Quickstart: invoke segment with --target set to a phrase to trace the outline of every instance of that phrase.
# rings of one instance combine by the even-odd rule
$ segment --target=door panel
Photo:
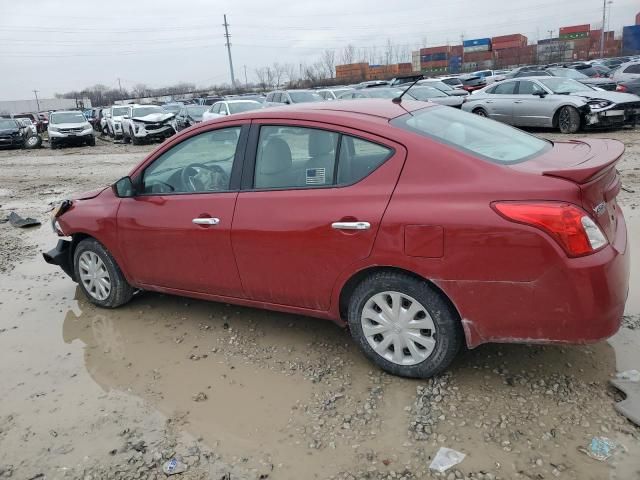
[[[249,299],[318,310],[329,310],[332,288],[338,276],[353,263],[370,255],[379,225],[403,165],[406,153],[402,146],[365,135],[360,132],[336,128],[332,130],[349,134],[393,148],[395,152],[384,163],[362,180],[350,186],[261,191],[241,191],[238,197],[232,234],[232,241],[244,290]],[[331,226],[337,222],[369,222],[369,229],[339,229]],[[291,122],[286,124],[319,128],[311,122]],[[321,125],[326,129],[331,129],[330,125]]]
[[[553,106],[556,102],[553,95],[548,95],[541,97],[533,94],[533,92],[544,90],[534,82],[524,80],[519,82],[518,89],[518,95],[514,95],[513,114],[513,124],[519,126],[528,126],[537,127],[552,126]]]
[[[228,296],[241,296],[242,289],[231,246],[230,231],[238,192],[229,193],[143,196],[123,199],[118,212],[119,239],[121,250],[125,253],[128,270],[136,283]],[[219,218],[218,225],[200,225],[193,223],[193,218]]]

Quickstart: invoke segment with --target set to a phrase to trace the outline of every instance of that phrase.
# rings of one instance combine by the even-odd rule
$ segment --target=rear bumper
[[[75,276],[73,270],[71,255],[71,242],[66,240],[59,240],[55,248],[52,249],[47,252],[43,252],[44,259],[47,263],[60,266],[65,273],[75,280]]]
[[[615,242],[594,254],[578,258],[564,258],[556,265],[550,267],[544,275],[532,282],[436,282],[449,295],[461,314],[468,346],[472,348],[484,343],[591,343],[605,339],[616,333],[620,327],[629,287],[630,256],[625,222],[621,214]]]

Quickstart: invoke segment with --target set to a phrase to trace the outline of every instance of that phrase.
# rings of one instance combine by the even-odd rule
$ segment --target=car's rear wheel
[[[476,108],[471,112],[479,116],[486,117],[488,117],[488,113],[482,108]]]
[[[459,320],[456,314],[442,295],[426,282],[403,273],[386,271],[372,274],[359,284],[354,291],[349,302],[348,313],[348,322],[353,337],[368,358],[384,370],[395,375],[417,378],[427,378],[442,372],[451,363],[463,344],[463,336]]]
[[[81,240],[74,251],[74,274],[81,288],[89,301],[99,306],[107,308],[114,308],[128,302],[134,294],[134,290],[126,280],[115,260],[102,244],[93,238]]]
[[[576,133],[580,129],[581,123],[580,115],[578,111],[575,107],[569,106],[563,106],[558,113],[558,118],[557,122],[561,133],[568,134]]]

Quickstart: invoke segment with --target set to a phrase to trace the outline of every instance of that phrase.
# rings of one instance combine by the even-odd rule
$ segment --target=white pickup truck
[[[129,105],[127,111],[123,117],[122,124],[122,129],[123,139],[125,143],[132,142],[135,146],[141,143],[145,140],[163,140],[170,137],[176,133],[173,124],[173,120],[176,114],[165,111],[161,106],[147,105]]]

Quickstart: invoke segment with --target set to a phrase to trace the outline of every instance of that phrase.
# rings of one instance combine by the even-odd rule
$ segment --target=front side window
[[[230,178],[241,127],[231,127],[223,129],[206,132],[190,137],[164,153],[145,169],[143,176],[143,192],[147,194],[196,193],[209,193],[229,190]]]
[[[496,94],[509,95],[514,93],[516,84],[516,82],[504,82],[506,83],[501,83],[494,87],[492,91],[489,93]]]
[[[402,116],[391,121],[392,125],[432,139],[497,164],[511,164],[521,162],[547,151],[551,148],[551,143],[512,127],[455,109],[447,107],[430,107]]]
[[[518,94],[523,95],[531,95],[543,92],[546,93],[542,87],[533,82],[529,81],[519,81]]]
[[[541,78],[540,82],[550,89],[553,93],[560,94],[570,94],[579,92],[583,92],[589,90],[593,90],[588,86],[583,84],[575,80],[555,77],[550,77],[548,78]]]

